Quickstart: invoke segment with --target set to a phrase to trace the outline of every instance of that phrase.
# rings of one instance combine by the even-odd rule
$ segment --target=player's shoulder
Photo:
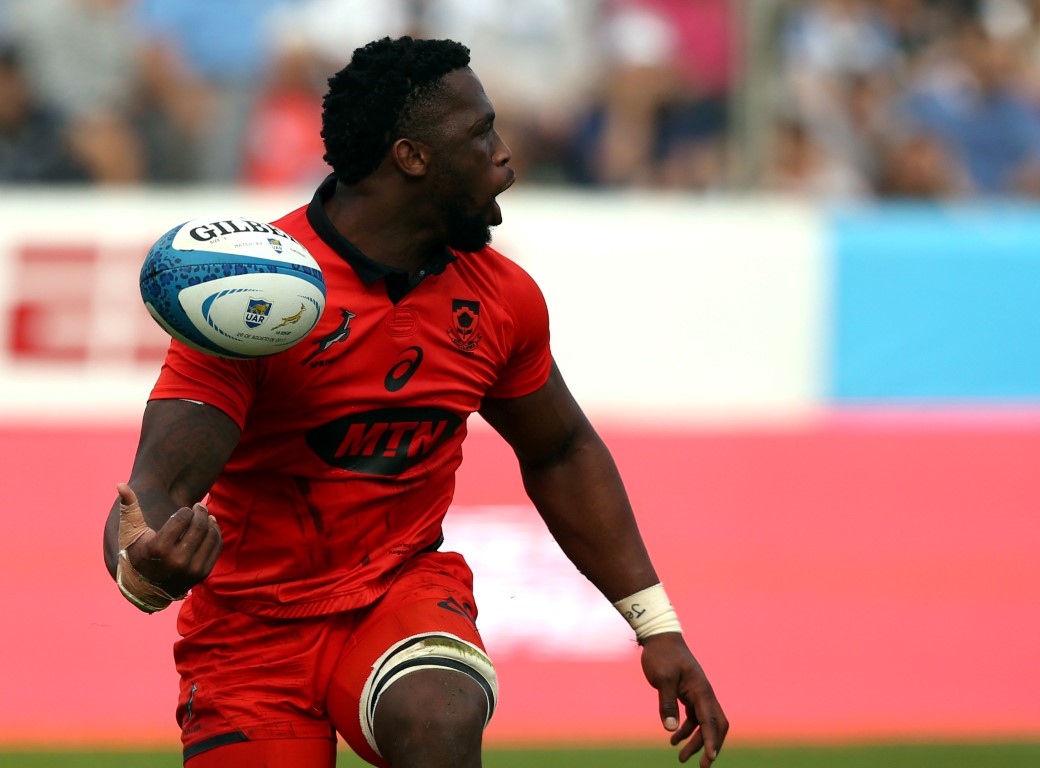
[[[270,222],[272,226],[276,227],[299,240],[307,238],[314,231],[308,219],[307,214],[308,205],[305,204],[284,214]]]
[[[537,288],[535,279],[517,262],[490,246],[487,246],[477,253],[455,253],[459,267],[473,273],[482,273],[487,278],[506,287],[529,286]]]
[[[271,225],[301,243],[324,268],[333,257],[332,248],[328,245],[315,228],[308,214],[311,203],[307,203],[271,221]]]

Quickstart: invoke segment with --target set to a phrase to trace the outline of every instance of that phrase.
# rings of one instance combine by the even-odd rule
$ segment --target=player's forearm
[[[556,461],[542,465],[522,467],[525,488],[562,550],[584,575],[612,602],[655,583],[658,579],[642,539],[621,479],[613,460],[603,442],[594,433],[575,441]]]
[[[203,499],[216,479],[238,441],[240,432],[236,424],[222,412],[213,407],[183,400],[157,400],[149,402],[145,410],[140,441],[132,472],[128,483],[137,496],[146,523],[157,531],[180,507],[190,507]],[[119,504],[118,498],[114,503],[105,525],[103,552],[106,566],[114,578],[118,556]]]

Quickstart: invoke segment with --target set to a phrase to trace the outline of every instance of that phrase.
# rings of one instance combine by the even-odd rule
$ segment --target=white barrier
[[[573,390],[588,409],[620,418],[653,418],[666,421],[791,418],[809,411],[818,399],[823,301],[823,245],[819,218],[810,208],[778,203],[706,201],[690,197],[521,191],[503,197],[506,222],[496,233],[495,246],[525,267],[539,281],[549,303],[555,355]],[[309,200],[310,192],[261,195],[211,189],[198,191],[114,190],[57,191],[10,189],[0,192],[0,218],[5,236],[0,246],[0,281],[5,299],[0,311],[0,419],[137,418],[167,339],[145,313],[137,291],[137,270],[146,247],[164,231],[188,218],[215,212],[269,220]]]

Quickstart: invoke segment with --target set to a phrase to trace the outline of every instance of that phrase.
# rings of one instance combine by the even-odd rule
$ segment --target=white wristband
[[[125,598],[141,611],[148,613],[155,613],[161,611],[175,601],[183,599],[186,595],[174,596],[167,593],[164,589],[148,580],[135,569],[131,563],[125,549],[119,551],[116,578],[117,586]]]
[[[662,633],[682,631],[678,618],[668,598],[662,585],[658,583],[614,603],[614,606],[628,622],[635,632],[637,641],[641,643],[648,637]]]

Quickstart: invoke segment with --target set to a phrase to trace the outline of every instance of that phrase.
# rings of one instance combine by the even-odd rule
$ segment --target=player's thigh
[[[478,735],[492,715],[497,699],[497,678],[476,626],[471,573],[459,554],[434,552],[416,558],[358,626],[333,675],[329,689],[328,712],[333,724],[356,753],[375,765],[386,765],[377,745],[377,717],[405,718],[417,711],[416,702],[449,701],[454,695],[459,701],[450,712],[462,729],[476,722]],[[433,706],[433,710],[443,712],[446,708]]]
[[[180,725],[185,762],[209,752],[226,753],[241,751],[259,754],[266,748],[234,746],[245,743],[274,742],[293,740],[327,742],[334,750],[335,734],[323,708],[329,667],[325,663],[331,647],[337,653],[350,629],[345,623],[323,618],[287,621],[250,616],[232,611],[206,597],[201,589],[192,594],[182,606],[178,618],[178,630],[181,636],[173,648],[176,665],[181,677],[177,716]],[[286,748],[276,746],[269,748],[275,754]],[[219,765],[221,756],[207,757]],[[310,763],[298,762],[301,767],[312,768]],[[314,768],[323,768],[326,762],[317,762]]]

